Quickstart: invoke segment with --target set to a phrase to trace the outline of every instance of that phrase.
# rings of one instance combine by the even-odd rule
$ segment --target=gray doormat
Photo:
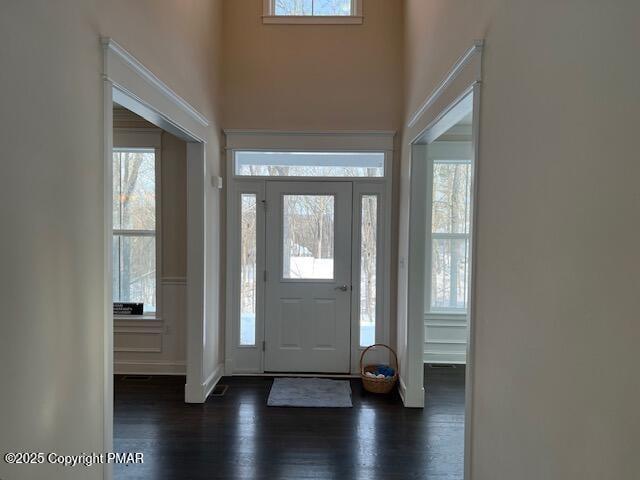
[[[350,382],[347,380],[335,380],[316,378],[275,378],[270,393],[267,404],[271,406],[306,407],[352,407]]]

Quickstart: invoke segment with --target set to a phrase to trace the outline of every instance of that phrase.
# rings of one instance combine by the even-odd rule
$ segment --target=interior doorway
[[[474,85],[439,114],[430,126],[416,136],[411,145],[411,170],[410,199],[408,317],[415,331],[420,332],[419,358],[415,359],[416,374],[414,391],[422,391],[424,379],[432,375],[439,375],[443,368],[456,369],[465,380],[464,442],[461,435],[459,446],[468,454],[472,378],[473,338],[474,247],[479,94],[478,85]],[[418,403],[427,401],[431,392],[427,391],[422,397],[414,400]],[[468,468],[467,456],[464,468]]]
[[[214,336],[217,319],[205,310],[205,299],[208,293],[217,290],[217,285],[212,282],[212,263],[205,261],[217,256],[217,247],[204,232],[214,229],[213,220],[205,215],[206,205],[212,203],[213,192],[207,174],[205,153],[207,140],[210,136],[208,120],[160,80],[138,60],[112,39],[103,37],[104,70],[103,74],[104,178],[104,277],[105,287],[103,308],[104,326],[104,341],[103,442],[105,451],[113,451],[114,297],[113,293],[114,271],[114,146],[113,109],[116,104],[134,113],[148,122],[186,142],[187,194],[186,348],[186,382],[183,399],[190,403],[202,403],[221,376],[222,368],[212,362],[206,351],[217,348],[218,337]],[[126,228],[117,232],[123,236],[151,237],[151,230],[131,232]],[[111,478],[111,465],[105,465],[105,478]],[[152,295],[147,303],[154,303]]]

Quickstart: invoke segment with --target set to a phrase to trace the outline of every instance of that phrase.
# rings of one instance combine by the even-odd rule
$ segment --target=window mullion
[[[446,233],[436,232],[432,233],[432,239],[449,240],[468,240],[469,238],[469,234],[465,233]]]

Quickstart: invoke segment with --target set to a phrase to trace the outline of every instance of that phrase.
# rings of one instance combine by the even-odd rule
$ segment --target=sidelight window
[[[360,251],[361,255],[360,266],[360,346],[368,346],[374,344],[376,339],[375,331],[376,325],[377,293],[377,260],[378,254],[377,250],[378,240],[378,197],[375,193],[361,196]]]
[[[257,280],[257,207],[256,194],[244,192],[241,196],[241,233],[240,252],[241,270],[240,307],[241,318],[240,329],[240,345],[255,345],[256,328]]]

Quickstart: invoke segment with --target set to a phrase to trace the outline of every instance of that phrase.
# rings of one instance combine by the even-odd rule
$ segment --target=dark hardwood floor
[[[115,465],[115,479],[175,480],[250,479],[273,480],[328,479],[389,480],[398,479],[461,480],[463,470],[464,404],[464,367],[452,369],[425,368],[427,404],[425,410],[403,408],[397,394],[388,397],[363,393],[359,380],[352,380],[354,409],[273,408],[266,405],[272,379],[257,377],[224,377],[220,383],[230,386],[223,397],[210,397],[205,404],[188,405],[183,403],[184,377],[153,376],[148,380],[127,379],[117,375],[115,379],[114,446],[116,451],[144,452],[144,465]]]

